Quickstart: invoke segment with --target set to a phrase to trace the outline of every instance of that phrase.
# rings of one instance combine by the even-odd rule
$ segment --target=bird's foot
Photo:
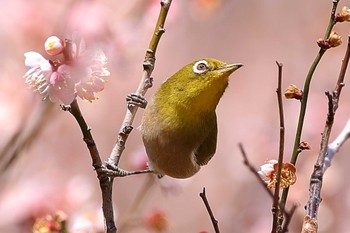
[[[116,177],[123,177],[133,175],[148,173],[152,173],[155,172],[151,169],[140,170],[134,171],[127,171],[116,166],[112,164],[107,163],[101,167],[97,169],[97,171],[100,176],[102,175],[115,178]]]
[[[137,106],[141,108],[145,108],[147,106],[147,102],[145,98],[142,96],[137,94],[131,93],[133,94],[128,94],[126,99],[128,106]]]

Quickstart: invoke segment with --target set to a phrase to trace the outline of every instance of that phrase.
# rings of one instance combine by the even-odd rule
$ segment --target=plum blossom
[[[277,181],[277,177],[278,161],[276,160],[270,160],[261,166],[260,172],[259,170],[258,173],[263,180],[267,183],[267,187],[271,189],[271,188],[275,187],[275,185]],[[294,165],[290,163],[282,163],[281,177],[280,184],[280,188],[286,188],[292,185],[296,182],[296,169]]]
[[[72,59],[68,61],[54,61],[44,58],[41,54],[32,51],[24,54],[25,58],[25,65],[30,67],[24,77],[27,84],[44,97],[44,99],[48,98],[53,102],[60,102],[66,105],[70,104],[77,96],[89,102],[96,99],[95,93],[102,91],[104,88],[104,84],[110,74],[106,67],[107,59],[105,55],[101,50],[91,49],[86,49],[79,46],[79,51],[76,46],[73,46]],[[60,50],[55,51],[51,51],[53,55]],[[51,44],[50,46],[54,49],[55,45]],[[53,43],[55,43],[56,38],[53,38]]]

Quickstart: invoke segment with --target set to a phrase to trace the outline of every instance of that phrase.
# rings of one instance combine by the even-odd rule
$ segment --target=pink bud
[[[62,53],[62,52],[64,48],[64,41],[59,38],[55,36],[50,36],[45,42],[45,50],[47,53],[48,54],[54,56],[59,54]]]

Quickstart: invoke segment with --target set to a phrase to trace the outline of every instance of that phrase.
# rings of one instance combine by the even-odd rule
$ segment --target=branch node
[[[61,104],[60,106],[63,111],[67,111],[70,112],[71,111],[71,107],[72,106],[68,105]]]
[[[145,88],[149,89],[150,88],[153,86],[153,82],[154,78],[153,77],[149,77],[149,78],[145,80]]]
[[[153,70],[154,65],[154,61],[155,59],[151,57],[155,56],[153,55],[153,51],[151,50],[147,50],[147,54],[146,57],[147,57],[144,62],[143,65],[143,69],[147,71]]]
[[[160,26],[155,34],[157,36],[159,36],[163,34],[164,32],[165,34],[165,29],[162,24],[161,26],[160,24]]]
[[[125,136],[130,134],[133,129],[133,126],[129,125],[125,125],[127,126],[124,126],[120,133],[120,135],[121,135]]]

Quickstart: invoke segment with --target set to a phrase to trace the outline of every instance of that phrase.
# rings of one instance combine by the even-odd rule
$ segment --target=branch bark
[[[275,190],[273,200],[273,208],[272,206],[273,220],[272,233],[279,232],[281,232],[282,228],[283,219],[284,205],[280,210],[280,204],[279,206],[280,200],[280,190],[281,176],[283,161],[284,149],[285,133],[284,118],[284,114],[281,87],[282,89],[282,72],[283,64],[278,62],[276,62],[276,63],[278,67],[278,86],[276,92],[278,101],[279,113],[280,124],[279,147],[278,165],[277,174],[277,180],[275,186]]]
[[[350,55],[350,37],[348,40],[347,49],[342,62],[342,66],[339,74],[335,89],[332,93],[326,92],[328,99],[328,113],[326,121],[324,130],[322,134],[321,146],[318,158],[314,166],[314,170],[311,177],[310,181],[309,196],[309,200],[306,206],[306,216],[304,219],[310,219],[317,224],[318,209],[321,201],[321,192],[323,180],[323,176],[325,171],[324,167],[327,151],[329,139],[332,128],[334,122],[334,118],[338,105],[340,94],[343,86],[345,74],[347,69]],[[305,221],[303,225],[306,225]],[[304,229],[303,227],[303,232],[305,232]],[[317,233],[317,226],[316,231]]]

